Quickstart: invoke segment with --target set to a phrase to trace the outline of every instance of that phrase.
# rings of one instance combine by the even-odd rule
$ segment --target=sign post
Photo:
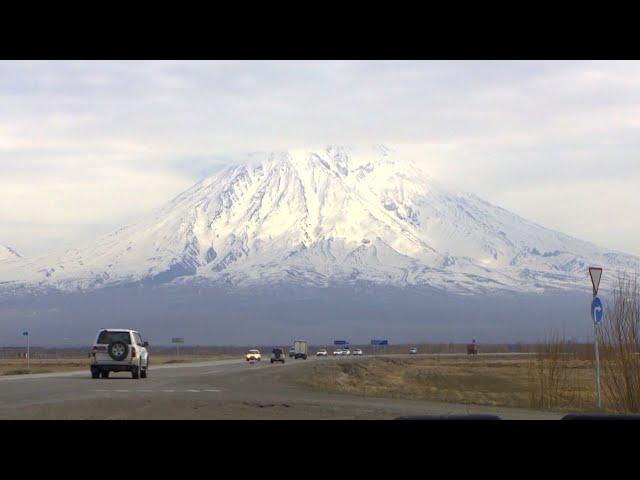
[[[23,330],[23,336],[26,336],[27,344],[27,351],[26,355],[27,359],[27,369],[30,370],[30,344],[29,331],[30,330],[27,329]]]
[[[595,364],[596,366],[596,406],[599,411],[601,408],[600,368],[599,355],[598,327],[601,323],[604,316],[603,306],[601,301],[597,296],[600,281],[602,274],[602,268],[596,267],[590,267],[589,272],[592,283],[593,291],[593,298],[591,304],[591,315],[594,325]]]
[[[388,344],[388,340],[384,339],[372,339],[370,343],[374,346],[374,349],[377,354],[377,346],[382,346],[383,348],[387,346]]]
[[[176,337],[172,338],[172,343],[176,344],[177,357],[178,356],[179,358],[179,345],[182,343],[184,343],[184,338],[180,337]]]

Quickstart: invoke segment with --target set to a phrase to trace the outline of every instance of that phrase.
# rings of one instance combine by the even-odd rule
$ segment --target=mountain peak
[[[600,264],[613,270],[640,267],[637,257],[612,252],[534,224],[472,195],[441,185],[411,162],[401,159],[390,147],[379,145],[363,149],[332,145],[325,148],[251,153],[244,160],[198,183],[137,224],[119,230],[97,241],[93,246],[17,267],[0,269],[0,281],[47,284],[64,289],[87,288],[138,281],[159,283],[192,281],[240,285],[291,283],[327,286],[362,281],[387,285],[428,287],[460,293],[474,293],[506,290],[538,292],[548,288],[575,289],[582,285],[588,264]]]

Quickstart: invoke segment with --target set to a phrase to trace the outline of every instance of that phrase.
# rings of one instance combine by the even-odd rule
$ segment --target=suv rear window
[[[99,335],[97,342],[99,344],[109,344],[113,342],[122,342],[128,345],[130,344],[130,336],[129,332],[102,331]]]

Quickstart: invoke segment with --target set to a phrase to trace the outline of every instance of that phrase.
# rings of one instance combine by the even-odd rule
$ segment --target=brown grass
[[[404,359],[394,358],[372,358],[357,362],[341,361],[315,365],[298,381],[307,387],[333,392],[370,396],[451,402],[481,405],[531,408],[532,388],[530,372],[531,359],[524,357],[483,357],[421,358]],[[542,407],[563,411],[589,410],[588,399],[592,398],[594,378],[590,362],[574,358],[570,363],[570,368],[575,379],[570,395],[559,395],[553,406],[546,405]]]
[[[535,355],[530,358],[528,375],[530,389],[529,406],[538,409],[556,409],[569,408],[573,410],[590,410],[593,406],[593,389],[589,390],[585,388],[586,383],[593,385],[596,379],[586,382],[590,373],[593,377],[593,349],[588,345],[572,343],[553,333],[548,340],[536,346]]]
[[[0,375],[16,375],[44,373],[89,369],[90,362],[88,356],[85,357],[52,359],[32,359],[30,363],[30,368],[27,370],[27,361],[23,358],[10,358],[0,359]],[[160,355],[151,355],[151,366],[156,365],[197,362],[238,358],[242,358],[236,355],[220,354],[218,355],[181,355],[181,357]]]

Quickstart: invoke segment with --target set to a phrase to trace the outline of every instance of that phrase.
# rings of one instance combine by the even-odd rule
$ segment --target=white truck
[[[306,360],[307,358],[307,352],[308,350],[306,341],[299,340],[295,340],[294,343],[293,347],[294,351],[294,359],[299,359],[301,358]]]

